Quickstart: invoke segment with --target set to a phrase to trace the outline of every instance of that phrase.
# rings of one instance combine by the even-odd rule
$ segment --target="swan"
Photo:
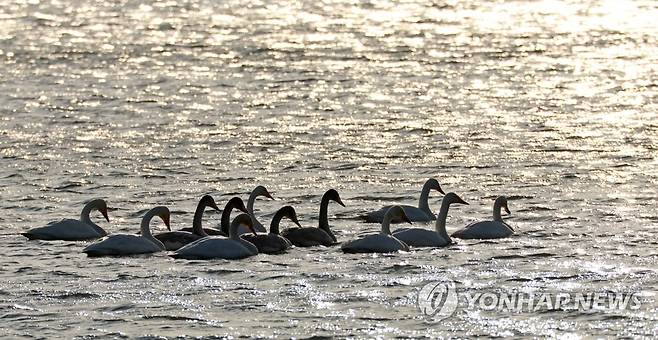
[[[390,226],[391,221],[397,218],[409,223],[412,223],[401,206],[392,206],[386,213],[383,220],[380,233],[376,234],[372,234],[356,240],[349,241],[341,246],[342,251],[346,253],[386,253],[400,251],[409,251],[408,245],[391,235]]]
[[[89,215],[94,210],[98,210],[109,223],[108,210],[106,202],[102,199],[94,199],[86,204],[83,208],[80,216],[80,220],[72,219],[63,219],[59,221],[55,221],[51,222],[44,227],[34,228],[27,231],[21,234],[31,240],[54,240],[77,241],[97,239],[106,236],[107,232],[99,226],[92,222]]]
[[[393,236],[410,246],[415,247],[443,247],[453,243],[450,237],[446,231],[446,219],[448,214],[449,206],[454,203],[469,205],[455,193],[450,192],[443,197],[441,207],[435,225],[435,231],[419,228],[405,228],[394,231]]]
[[[274,199],[265,187],[260,185],[253,189],[248,199],[247,206],[247,212],[252,218],[253,228],[258,232],[266,232],[266,228],[259,222],[255,216],[254,211],[254,204],[258,196],[262,196],[266,197],[270,199]]]
[[[229,238],[215,236],[211,236],[198,240],[183,247],[178,250],[171,255],[173,258],[190,259],[240,259],[252,256],[258,254],[258,248],[253,244],[241,238],[237,232],[240,225],[245,225],[249,228],[252,228],[252,223],[251,216],[247,214],[240,214],[232,222],[229,229]]]
[[[82,251],[89,256],[106,256],[129,255],[141,254],[158,252],[166,250],[164,244],[158,240],[151,234],[149,226],[151,220],[156,216],[160,217],[169,230],[170,228],[170,212],[168,208],[163,206],[157,206],[148,211],[142,218],[140,229],[142,235],[126,234],[114,234],[87,246]]]
[[[300,247],[309,247],[322,245],[325,246],[330,246],[336,244],[337,240],[331,230],[328,220],[328,206],[330,201],[333,201],[344,207],[345,207],[338,193],[335,189],[329,189],[323,196],[321,200],[319,216],[319,225],[317,228],[313,227],[304,227],[284,229],[281,233],[281,235],[290,241],[294,245]]]
[[[220,211],[211,195],[206,195],[201,198],[198,204],[195,212],[192,225],[192,232],[178,230],[180,231],[172,231],[156,234],[153,236],[165,245],[166,250],[176,250],[187,244],[209,235],[202,229],[202,219],[206,207],[210,207],[218,211]]]
[[[277,211],[271,221],[269,233],[258,233],[257,235],[245,234],[240,237],[254,244],[258,249],[259,253],[274,254],[278,254],[283,253],[292,246],[291,242],[285,238],[279,235],[279,225],[282,218],[287,217],[294,223],[301,227],[297,218],[295,209],[291,206],[284,206]]]
[[[203,230],[207,235],[214,236],[227,236],[230,224],[230,215],[233,209],[235,208],[245,213],[248,213],[241,198],[237,197],[233,197],[228,201],[223,210],[220,221],[220,229],[212,228],[203,228]],[[181,229],[181,231],[194,232],[193,228],[188,227]]]
[[[434,178],[430,178],[425,183],[421,191],[418,207],[407,205],[399,205],[404,209],[406,214],[411,221],[430,221],[436,219],[430,208],[428,201],[430,190],[434,189],[445,195],[444,191],[442,190],[438,181]],[[382,223],[385,214],[391,206],[389,205],[370,213],[365,216],[365,223]],[[391,221],[393,223],[399,223],[404,222],[397,218]]]
[[[508,208],[507,202],[507,198],[503,196],[499,196],[495,201],[493,207],[493,220],[476,222],[468,225],[462,229],[452,234],[452,237],[464,239],[488,239],[503,238],[511,236],[514,232],[514,229],[504,221],[501,216],[501,208],[504,208],[507,214],[511,214]]]

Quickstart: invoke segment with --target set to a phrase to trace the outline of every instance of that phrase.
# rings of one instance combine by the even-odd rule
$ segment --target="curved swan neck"
[[[451,243],[451,239],[449,235],[446,230],[446,222],[450,204],[452,203],[447,200],[449,199],[444,198],[442,202],[439,214],[436,221],[435,228],[436,232],[443,238],[447,241]]]
[[[429,202],[428,201],[431,188],[431,182],[427,181],[424,185],[421,191],[421,194],[419,200],[418,208],[420,209],[427,214],[431,215],[433,214],[429,206]]]
[[[325,194],[322,198],[320,206],[319,219],[319,228],[326,232],[330,236],[335,243],[337,240],[335,236],[331,230],[328,220],[328,208],[330,197]]]
[[[234,207],[232,203],[232,202],[229,201],[222,212],[221,219],[221,229],[224,233],[228,234],[229,233],[232,226],[230,218],[231,213]]]
[[[147,239],[155,244],[163,250],[165,250],[164,244],[153,236],[150,230],[150,223],[153,218],[157,213],[156,209],[151,209],[153,210],[148,211],[142,219],[140,227],[141,232],[141,236]]]
[[[495,200],[493,207],[493,220],[496,221],[503,222],[503,220],[501,214],[502,204],[502,200],[498,199]]]
[[[107,235],[107,233],[101,227],[97,225],[92,221],[91,222],[90,214],[92,210],[98,209],[99,201],[94,200],[86,204],[83,208],[80,217],[81,222],[85,223],[93,228],[102,235]]]
[[[382,234],[391,235],[390,226],[390,224],[394,217],[394,213],[393,209],[389,209],[385,215],[381,226],[381,232]]]
[[[271,222],[270,227],[269,233],[278,235],[280,233],[279,226],[281,219],[286,216],[285,210],[279,209],[273,217]]]
[[[193,234],[195,234],[203,237],[208,236],[206,232],[203,229],[202,224],[202,220],[206,205],[202,202],[199,202],[195,211],[194,217],[193,220]]]
[[[254,216],[254,206],[256,199],[260,194],[257,190],[253,190],[250,195],[248,199],[247,206],[247,210],[249,215]]]

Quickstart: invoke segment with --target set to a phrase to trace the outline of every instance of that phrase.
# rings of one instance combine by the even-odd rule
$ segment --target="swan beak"
[[[217,211],[220,211],[219,207],[217,206],[215,202],[211,202],[213,203],[209,204],[209,206]]]
[[[302,227],[298,220],[296,218],[291,221],[296,224],[299,228],[303,228]]]
[[[268,192],[265,192],[263,195],[268,198],[273,200],[277,200]]]
[[[107,221],[108,222],[110,222],[108,214],[108,210],[106,208],[104,209],[100,209],[101,214],[102,214]]]
[[[464,205],[468,205],[470,204],[459,197],[457,197],[457,200],[456,198],[455,203],[464,204]]]
[[[409,218],[404,212],[401,217],[403,221],[413,225],[412,221]]]
[[[337,203],[343,207],[345,207],[345,205],[340,198],[337,198],[336,203]]]
[[[444,191],[443,190],[439,184],[436,188],[437,191],[444,195],[446,195]]]
[[[506,206],[504,206],[505,212],[509,215],[511,215],[511,213],[508,207]]]
[[[169,231],[171,231],[170,224],[170,216],[169,214],[165,214],[167,215],[162,216],[163,221]]]

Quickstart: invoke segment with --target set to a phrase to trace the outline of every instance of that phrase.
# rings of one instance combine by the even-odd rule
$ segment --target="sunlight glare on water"
[[[537,336],[576,338],[585,336],[652,337],[658,335],[656,226],[658,125],[658,5],[653,1],[328,1],[32,1],[11,0],[0,3],[0,224],[0,244],[5,251],[0,270],[0,329],[8,337],[261,336],[416,337]],[[255,212],[264,225],[281,205],[294,205],[303,226],[317,226],[320,196],[329,188],[336,188],[347,206],[329,205],[330,222],[340,242],[377,231],[378,225],[362,223],[357,217],[387,204],[417,204],[421,185],[430,177],[437,178],[446,192],[456,192],[471,205],[452,206],[446,225],[450,233],[473,221],[490,218],[492,202],[497,195],[508,195],[515,236],[493,242],[463,241],[448,247],[388,255],[346,255],[337,248],[295,248],[281,256],[262,255],[239,261],[182,261],[162,255],[88,259],[81,251],[86,243],[28,241],[18,233],[64,217],[77,218],[84,203],[98,196],[109,201],[111,224],[94,213],[91,218],[111,233],[136,233],[142,216],[151,206],[168,205],[172,211],[172,230],[189,226],[199,197],[211,193],[220,206],[237,194],[245,200],[253,186],[264,184],[277,200],[258,199]],[[642,298],[640,310],[573,311],[556,309],[515,313],[464,307],[442,322],[429,321],[415,305],[421,286],[440,279],[452,279],[463,292],[635,292]],[[207,212],[203,224],[217,226],[219,215]],[[431,193],[430,207],[438,211],[440,195]],[[154,233],[165,230],[161,224],[152,223]]]

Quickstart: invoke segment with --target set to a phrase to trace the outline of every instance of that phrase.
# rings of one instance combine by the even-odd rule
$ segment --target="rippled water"
[[[283,1],[15,1],[0,3],[0,244],[4,253],[0,268],[0,331],[7,337],[179,336],[352,336],[361,337],[657,335],[658,243],[658,170],[658,5],[652,1]],[[257,184],[266,185],[278,200],[256,203],[263,222],[281,205],[294,204],[304,225],[316,225],[319,198],[327,188],[337,188],[348,207],[331,206],[330,213],[337,237],[343,241],[377,229],[354,218],[391,201],[415,204],[423,181],[436,176],[447,191],[457,192],[472,205],[452,207],[448,231],[489,216],[493,197],[508,194],[516,236],[495,242],[461,241],[455,246],[382,256],[343,255],[338,248],[295,249],[283,256],[262,255],[242,261],[193,262],[174,260],[164,254],[142,257],[88,259],[81,253],[82,243],[27,241],[16,233],[60,218],[77,216],[84,201],[105,197],[113,208],[110,223],[100,223],[111,232],[135,232],[142,212],[159,203],[173,209],[173,228],[189,226],[196,201],[206,192],[223,202],[236,193],[244,197]],[[423,284],[444,278],[454,280],[459,290],[474,292],[611,291],[639,292],[643,306],[637,311],[575,311],[549,310],[515,313],[464,308],[439,323],[427,319],[416,307],[416,293]],[[219,215],[207,213],[206,226],[219,222]],[[440,196],[431,196],[431,206],[438,210]]]

